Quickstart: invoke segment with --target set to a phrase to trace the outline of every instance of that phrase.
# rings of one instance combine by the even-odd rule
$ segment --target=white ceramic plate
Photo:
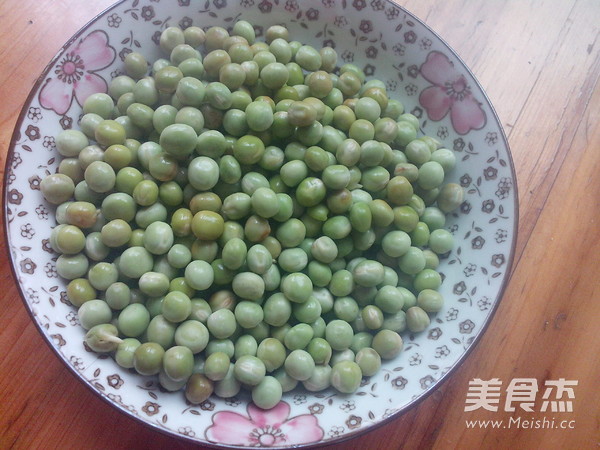
[[[394,418],[424,398],[460,364],[483,333],[497,306],[509,275],[514,249],[518,211],[515,177],[507,142],[496,114],[477,81],[454,52],[438,36],[408,12],[386,0],[301,1],[297,0],[124,0],[96,17],[67,42],[41,75],[22,110],[12,140],[6,168],[4,207],[7,239],[16,280],[28,311],[53,350],[76,375],[110,404],[158,430],[193,441],[216,444],[250,446],[293,446],[348,438]],[[166,26],[231,26],[239,17],[256,24],[258,37],[272,24],[286,24],[293,38],[318,47],[329,45],[337,49],[340,64],[349,61],[363,68],[367,75],[384,81],[391,96],[402,100],[407,110],[419,118],[422,131],[455,152],[459,164],[447,178],[464,186],[466,198],[459,211],[451,216],[446,226],[456,238],[456,248],[442,261],[444,309],[433,316],[430,330],[417,335],[404,334],[405,349],[397,359],[385,363],[377,375],[365,380],[355,395],[342,395],[329,390],[315,394],[299,389],[287,394],[278,406],[267,413],[252,406],[246,393],[227,400],[212,398],[197,406],[186,404],[181,393],[165,393],[154,378],[144,378],[121,368],[109,357],[87,352],[82,343],[84,332],[79,325],[76,311],[65,298],[65,282],[58,277],[48,239],[54,222],[53,209],[43,199],[39,189],[40,180],[57,169],[58,157],[54,138],[62,129],[75,128],[82,111],[81,103],[91,92],[104,91],[111,78],[123,73],[122,60],[131,50],[143,53],[149,61],[159,58],[158,37]]]

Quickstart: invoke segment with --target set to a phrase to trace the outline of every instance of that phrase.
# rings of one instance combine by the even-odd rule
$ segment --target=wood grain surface
[[[520,200],[519,236],[512,278],[490,327],[465,363],[433,395],[398,419],[359,438],[327,448],[336,449],[464,448],[567,449],[599,448],[600,442],[600,259],[600,2],[596,0],[403,0],[398,2],[423,20],[450,44],[476,75],[492,101],[509,138],[517,174]],[[77,381],[49,349],[34,326],[14,286],[4,241],[0,253],[0,448],[150,448],[192,448],[187,444],[146,428],[112,408]],[[64,42],[87,21],[111,4],[111,0],[1,0],[0,5],[0,133],[1,171],[4,163],[16,119],[34,81]],[[516,378],[535,378],[540,382],[561,378],[578,381],[572,413],[545,413],[545,417],[572,421],[573,429],[467,428],[466,420],[508,420],[520,415],[525,419],[542,418],[544,413],[463,411],[470,379],[500,378],[505,384]]]

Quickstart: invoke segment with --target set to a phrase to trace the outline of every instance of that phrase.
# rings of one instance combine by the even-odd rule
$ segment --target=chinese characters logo
[[[574,387],[578,385],[578,381],[561,378],[554,380],[546,380],[542,389],[539,388],[537,378],[513,378],[505,390],[506,396],[503,403],[504,411],[513,413],[517,407],[527,412],[534,412],[535,402],[538,392],[542,392],[542,400],[539,412],[573,412]],[[475,378],[469,382],[469,388],[466,398],[464,412],[473,411],[481,408],[493,412],[498,411],[501,398],[502,381],[497,378],[486,380]]]

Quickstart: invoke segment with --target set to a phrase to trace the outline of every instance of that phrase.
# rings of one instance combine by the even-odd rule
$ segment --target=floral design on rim
[[[441,121],[449,112],[453,129],[462,136],[473,130],[478,130],[485,126],[487,119],[479,101],[473,97],[471,88],[465,76],[457,70],[447,56],[438,51],[431,51],[420,68],[420,72],[426,80],[434,85],[423,90],[419,97],[419,102],[426,109],[429,119],[435,121]]]
[[[259,446],[272,446],[301,444],[319,441],[323,438],[324,432],[318,424],[317,418],[311,414],[299,415],[289,419],[290,407],[286,402],[281,402],[270,410],[263,410],[250,403],[247,408],[248,417],[232,411],[222,411],[213,415],[212,425],[206,431],[206,437],[209,441],[232,445]]]
[[[114,60],[116,56],[115,50],[108,42],[108,35],[103,30],[97,30],[90,33],[79,41],[73,50],[66,52],[55,66],[54,73],[57,78],[48,78],[41,89],[39,96],[40,105],[46,109],[53,110],[60,115],[64,114],[69,110],[74,97],[80,106],[88,96],[94,93],[107,91],[107,82],[95,72],[109,66]]]

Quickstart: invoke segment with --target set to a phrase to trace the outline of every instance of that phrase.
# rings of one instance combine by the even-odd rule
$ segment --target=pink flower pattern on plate
[[[231,445],[256,446],[268,447],[284,445],[289,446],[319,441],[323,438],[324,433],[318,424],[316,417],[310,414],[299,415],[289,419],[290,407],[286,402],[281,402],[270,410],[263,410],[250,403],[247,408],[248,417],[235,412],[227,411],[217,412],[213,417],[213,424],[205,431],[208,441]]]
[[[432,51],[420,68],[420,72],[426,80],[434,84],[422,91],[418,100],[427,112],[429,119],[435,121],[441,120],[450,112],[452,125],[456,132],[463,135],[472,130],[481,129],[486,123],[486,116],[479,101],[473,97],[470,87],[465,76],[457,70],[447,56],[437,51]]]
[[[92,32],[78,42],[74,49],[65,53],[56,65],[53,71],[56,77],[47,79],[39,94],[40,105],[46,109],[54,110],[57,114],[62,115],[68,111],[72,103],[74,97],[80,106],[91,93],[107,92],[107,82],[95,72],[108,66],[114,61],[116,53],[114,48],[108,45],[108,35],[103,31],[97,30]]]

